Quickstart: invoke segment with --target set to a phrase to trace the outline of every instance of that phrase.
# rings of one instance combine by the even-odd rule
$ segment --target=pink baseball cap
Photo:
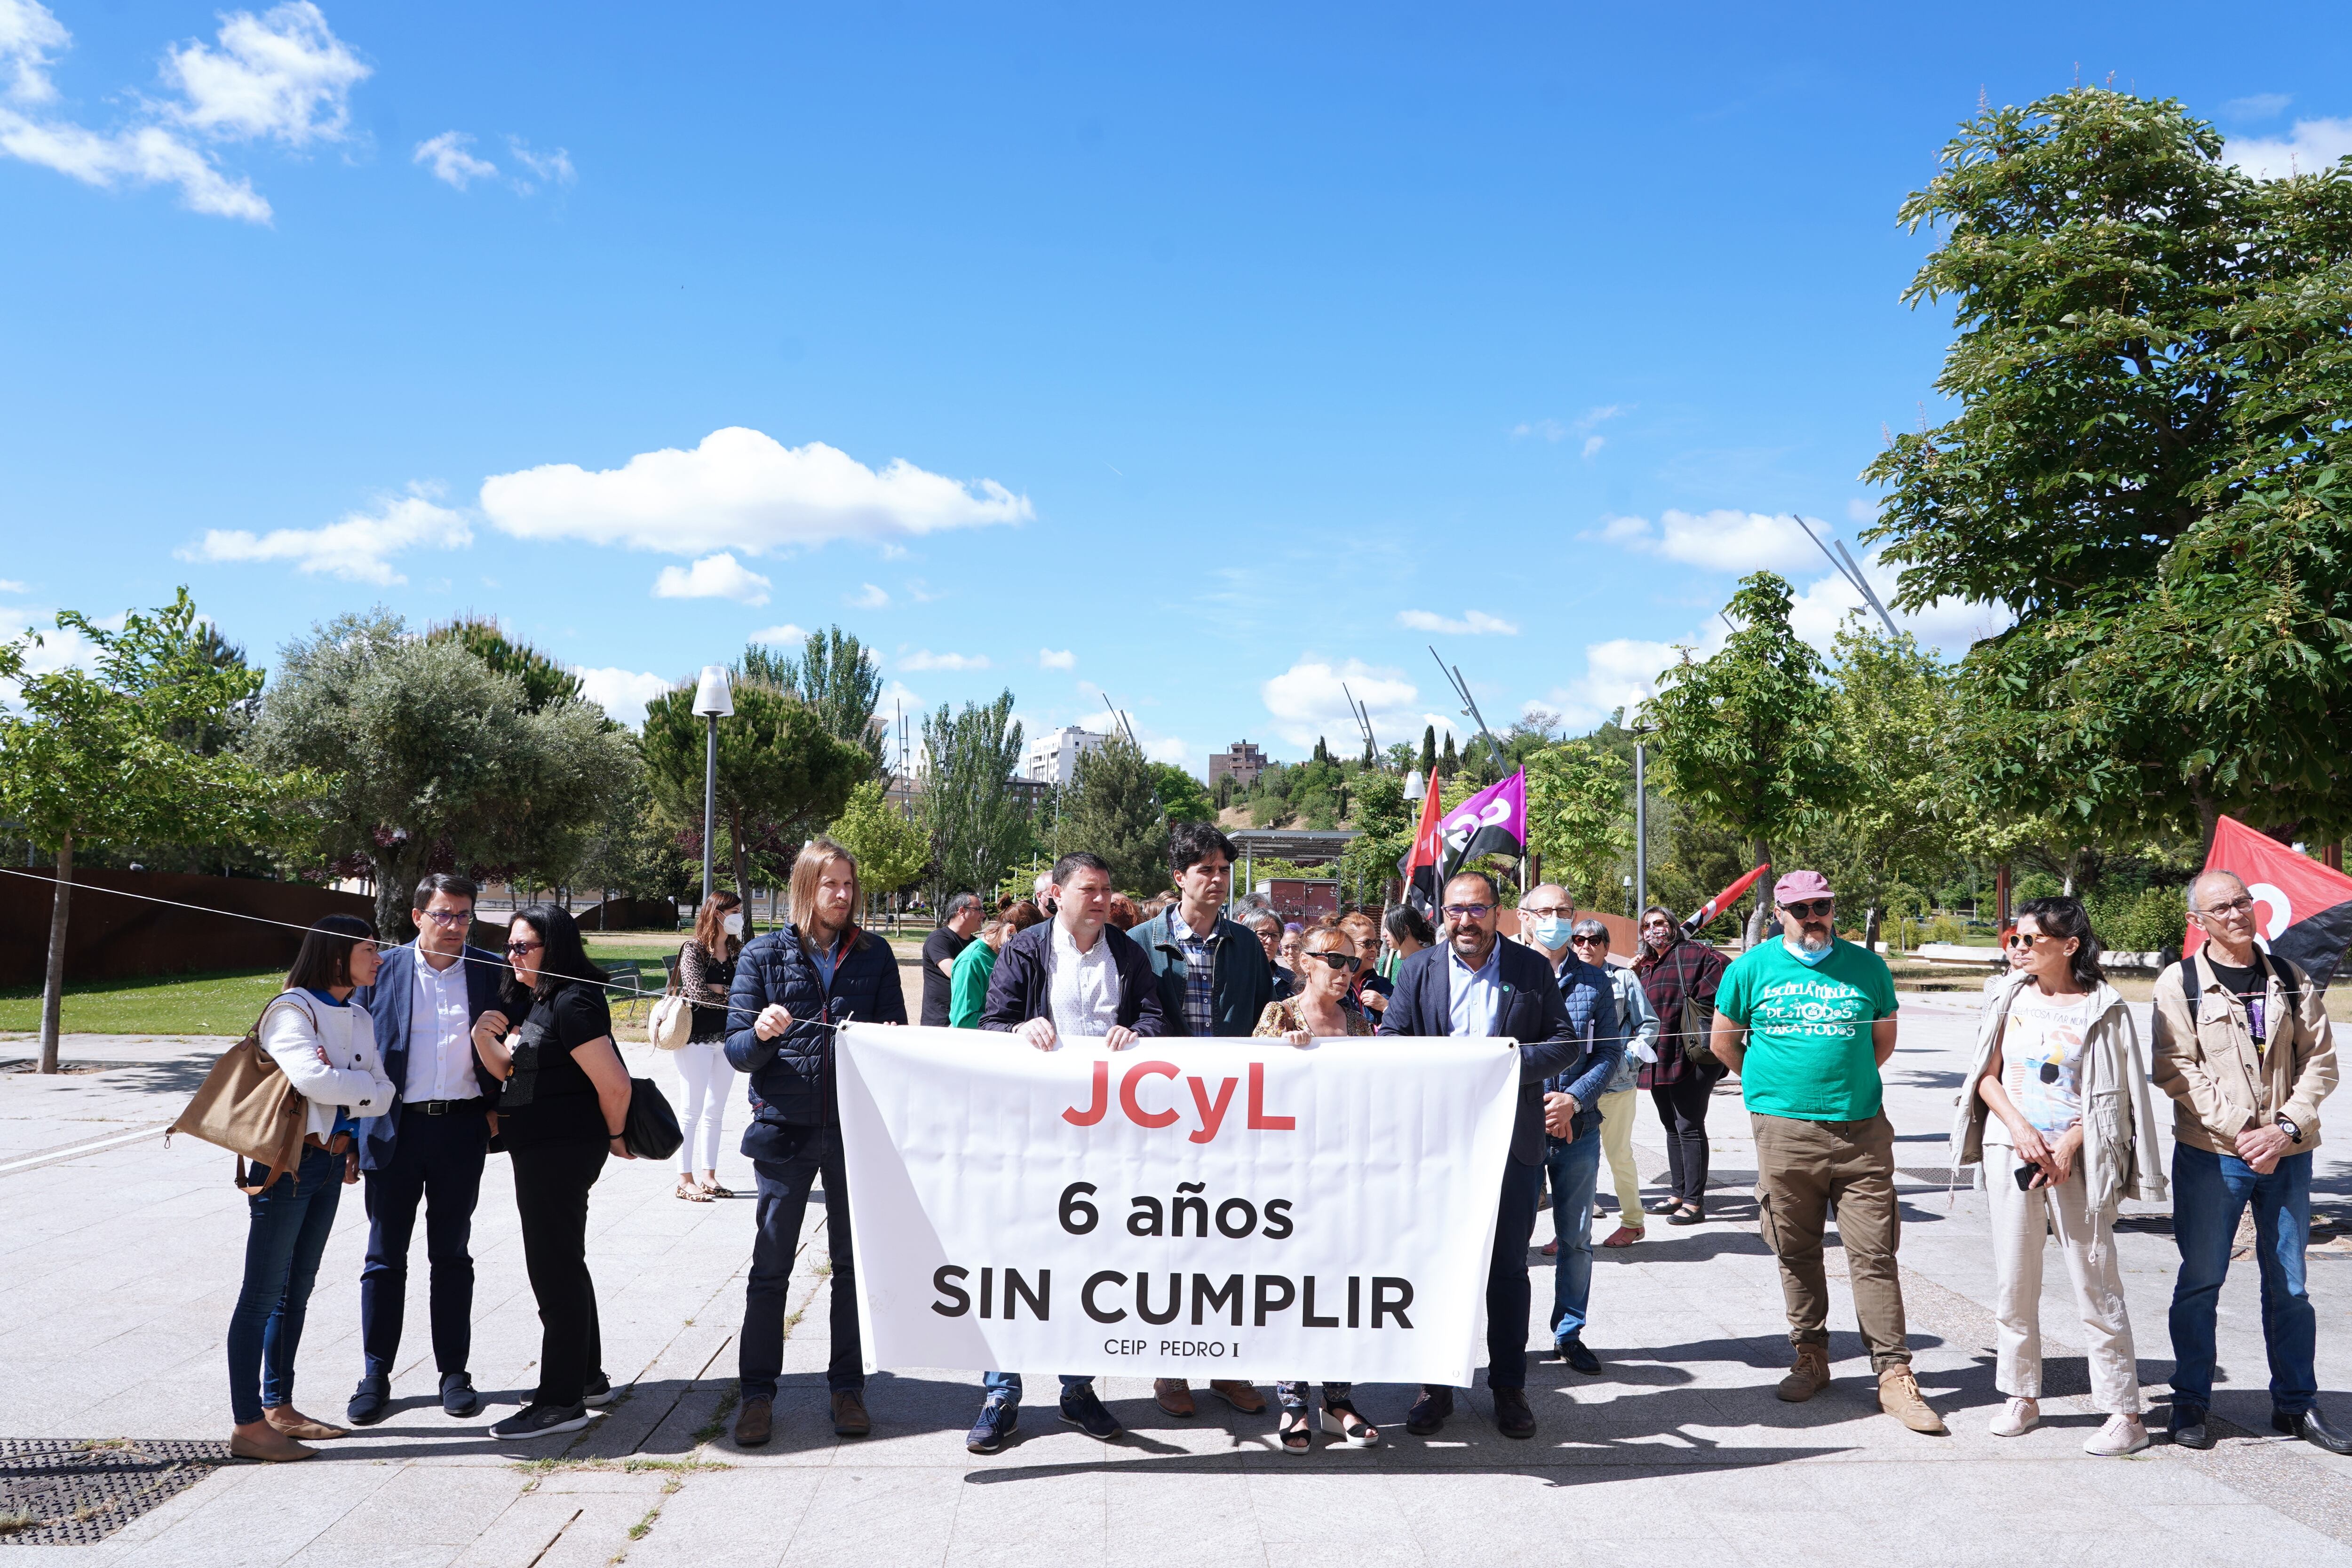
[[[1775,904],[1784,906],[1834,895],[1826,878],[1818,871],[1801,869],[1790,872],[1778,879],[1774,888]]]

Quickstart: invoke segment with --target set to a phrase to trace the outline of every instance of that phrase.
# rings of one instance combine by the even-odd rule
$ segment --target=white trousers
[[[685,1084],[686,1094],[679,1119],[684,1137],[677,1155],[681,1173],[700,1170],[716,1171],[725,1106],[734,1089],[737,1074],[726,1058],[723,1042],[691,1042],[668,1054]],[[693,1158],[698,1149],[698,1130],[701,1133],[699,1165]]]
[[[1598,1102],[1601,1117],[1602,1150],[1620,1206],[1618,1220],[1619,1226],[1640,1229],[1644,1228],[1645,1213],[1640,1203],[1639,1180],[1633,1150],[1633,1137],[1639,1090],[1631,1089],[1601,1096]]]
[[[2039,1399],[2042,1395],[2042,1349],[2039,1321],[2046,1233],[2052,1233],[2066,1267],[2084,1331],[2094,1405],[2107,1414],[2138,1414],[2143,1410],[2133,1341],[2113,1237],[2114,1205],[2094,1213],[2087,1205],[2084,1173],[2080,1162],[2063,1185],[2021,1192],[2013,1175],[2021,1163],[2009,1146],[1987,1143],[1984,1152],[1997,1274],[1994,1310],[1998,1324],[1996,1386],[2005,1395]]]

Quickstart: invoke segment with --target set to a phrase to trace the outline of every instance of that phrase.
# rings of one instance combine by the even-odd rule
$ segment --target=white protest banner
[[[858,1304],[866,1364],[1053,1373],[1371,1381],[1467,1385],[1483,1349],[1484,1295],[1502,1176],[1517,1106],[1520,1057],[1511,1042],[1483,1038],[1336,1037],[1299,1049],[1271,1039],[1147,1039],[1114,1054],[1098,1040],[1068,1039],[1045,1053],[1005,1033],[851,1024],[838,1037],[839,1101],[851,1201]]]

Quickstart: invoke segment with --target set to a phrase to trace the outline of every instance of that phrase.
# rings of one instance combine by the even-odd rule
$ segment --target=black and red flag
[[[1526,773],[1524,768],[1472,795],[1450,811],[1440,812],[1439,778],[1432,774],[1412,848],[1398,866],[1406,883],[1406,900],[1434,921],[1444,882],[1462,866],[1486,855],[1523,858],[1527,836]]]
[[[1683,922],[1681,929],[1685,936],[1695,936],[1715,919],[1727,911],[1736,900],[1769,869],[1769,864],[1756,866],[1710,900]]]
[[[2221,817],[2204,870],[2231,872],[2243,881],[2254,900],[2258,937],[2269,952],[2303,968],[2315,985],[2325,989],[2352,941],[2352,879],[2224,815]],[[2182,951],[2192,953],[2203,943],[2203,932],[2192,923],[2188,926]]]
[[[1445,852],[1441,828],[1440,780],[1433,769],[1429,777],[1413,845],[1398,868],[1404,881],[1404,900],[1434,923],[1435,908],[1442,890],[1437,878]]]

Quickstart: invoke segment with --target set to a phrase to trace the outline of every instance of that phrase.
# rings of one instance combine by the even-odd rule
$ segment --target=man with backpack
[[[2169,1426],[2176,1444],[2202,1450],[2214,1443],[2207,1421],[2216,1363],[2216,1313],[2241,1215],[2252,1205],[2273,1429],[2341,1455],[2352,1453],[2352,1434],[2330,1425],[2316,1407],[2315,1315],[2306,1289],[2305,1256],[2311,1224],[2312,1152],[2319,1143],[2318,1105],[2337,1081],[2331,1028],[2321,992],[2297,965],[2258,947],[2255,900],[2238,876],[2217,869],[2196,878],[2189,889],[2189,914],[2204,936],[2203,948],[2165,969],[2155,983],[2151,1080],[2177,1102],[2172,1183],[2175,1239],[2182,1258],[2168,1319],[2175,1358]]]

